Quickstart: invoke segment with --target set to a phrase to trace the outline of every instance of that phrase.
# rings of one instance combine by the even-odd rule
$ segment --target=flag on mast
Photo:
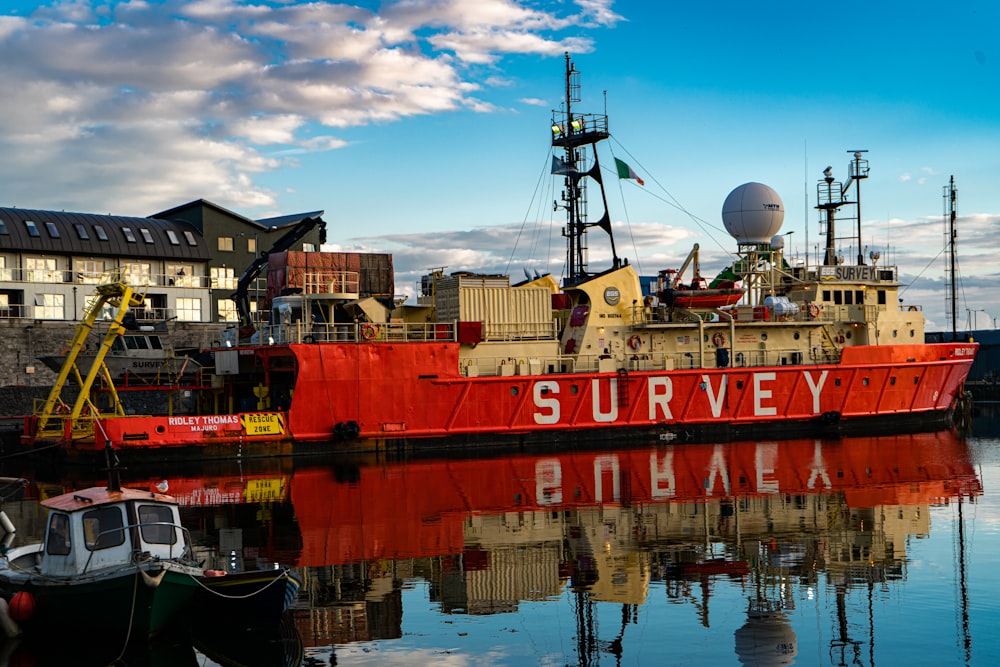
[[[615,161],[619,178],[624,179],[631,179],[636,181],[640,186],[644,185],[644,181],[638,175],[629,165],[615,157]]]

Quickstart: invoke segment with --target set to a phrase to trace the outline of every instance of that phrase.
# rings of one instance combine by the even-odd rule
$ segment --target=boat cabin
[[[71,577],[143,561],[176,559],[191,548],[188,535],[181,526],[178,508],[171,497],[160,494],[130,489],[111,491],[105,488],[91,488],[48,499],[41,504],[50,509],[39,570],[43,576]]]

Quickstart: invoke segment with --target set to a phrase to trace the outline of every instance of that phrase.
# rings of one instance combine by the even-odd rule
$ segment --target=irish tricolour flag
[[[619,178],[624,179],[631,179],[636,181],[640,185],[644,185],[644,182],[638,175],[629,165],[615,157],[615,161]]]

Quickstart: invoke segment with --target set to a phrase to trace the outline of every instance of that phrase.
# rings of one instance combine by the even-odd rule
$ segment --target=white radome
[[[738,186],[727,196],[722,209],[723,222],[729,234],[741,244],[759,243],[767,244],[777,235],[783,223],[784,211],[782,200],[775,190],[761,183],[751,182]]]

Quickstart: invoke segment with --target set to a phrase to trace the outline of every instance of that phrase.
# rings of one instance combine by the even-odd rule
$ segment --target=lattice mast
[[[956,275],[957,239],[956,219],[957,215],[957,188],[956,190],[953,174],[948,185],[944,187],[943,200],[944,198],[946,244],[949,254],[945,267],[946,297],[946,317],[950,317],[952,329],[953,339],[957,334],[957,298]]]

